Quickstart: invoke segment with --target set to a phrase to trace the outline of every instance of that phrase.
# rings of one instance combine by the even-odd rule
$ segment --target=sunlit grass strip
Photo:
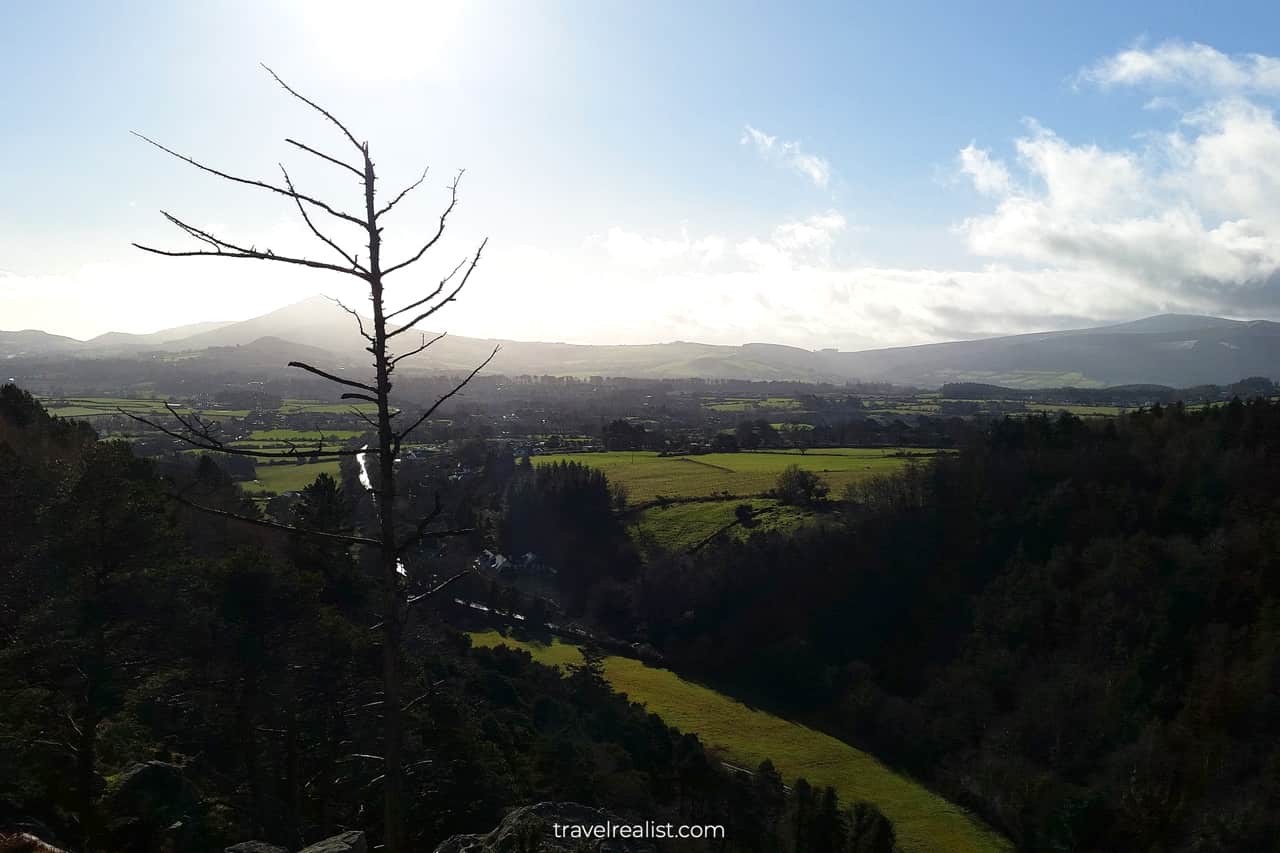
[[[539,465],[562,461],[574,461],[602,470],[611,481],[625,484],[633,502],[642,503],[663,496],[675,498],[711,496],[720,493],[746,497],[762,494],[775,486],[778,474],[791,464],[820,474],[836,492],[846,484],[898,470],[908,462],[893,449],[871,448],[824,449],[802,454],[795,452],[752,452],[707,454],[685,457],[675,456],[663,457],[654,452],[630,451],[549,455],[534,458],[534,463]]]
[[[834,786],[844,802],[863,800],[873,802],[894,822],[900,848],[907,853],[985,853],[1012,850],[1012,845],[961,809],[912,780],[886,767],[872,756],[830,736],[757,709],[663,669],[648,667],[633,659],[609,655],[604,662],[606,676],[614,688],[656,713],[669,725],[698,735],[705,744],[722,753],[726,761],[752,769],[768,757],[789,783],[802,776],[815,786]],[[513,640],[494,631],[471,634],[475,646],[506,645],[528,651],[537,661],[549,665],[562,666],[583,661],[576,646],[553,639],[551,645]]]

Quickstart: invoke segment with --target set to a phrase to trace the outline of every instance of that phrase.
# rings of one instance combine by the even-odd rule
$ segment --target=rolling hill
[[[765,343],[724,346],[685,342],[638,345],[575,345],[447,336],[403,368],[454,372],[471,369],[499,345],[501,349],[490,370],[505,374],[822,381],[883,381],[931,387],[960,380],[1018,387],[1092,387],[1144,383],[1181,387],[1211,383],[1226,384],[1250,375],[1280,376],[1280,324],[1268,321],[1244,321],[1197,315],[1161,315],[1116,325],[853,352],[817,351]],[[88,358],[162,352],[183,353],[221,365],[232,355],[241,364],[287,360],[291,343],[298,346],[297,358],[311,359],[324,355],[337,366],[356,366],[369,361],[352,317],[323,297],[315,297],[245,321],[195,324],[145,335],[109,333],[86,342],[38,331],[0,332],[0,358]]]

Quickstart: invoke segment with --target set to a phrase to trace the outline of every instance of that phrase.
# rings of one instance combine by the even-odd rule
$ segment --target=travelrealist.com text
[[[600,824],[552,824],[555,838],[570,839],[725,839],[725,828],[721,825],[678,825],[648,821],[640,823],[614,823],[610,821]]]

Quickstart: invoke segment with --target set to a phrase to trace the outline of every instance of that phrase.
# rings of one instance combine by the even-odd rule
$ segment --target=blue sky
[[[456,223],[433,266],[397,285],[407,299],[488,235],[491,248],[468,294],[442,325],[459,334],[584,342],[753,341],[860,348],[1122,320],[1168,310],[1269,318],[1280,314],[1280,131],[1273,113],[1280,87],[1275,5],[1082,4],[374,3],[14,4],[0,33],[5,128],[0,143],[0,329],[35,327],[85,338],[109,330],[144,331],[197,320],[247,318],[318,292],[359,299],[343,280],[241,262],[168,260],[144,256],[128,244],[181,245],[157,210],[273,248],[322,255],[283,201],[219,183],[147,147],[128,133],[134,129],[231,172],[274,178],[280,160],[314,193],[355,198],[351,182],[290,152],[285,135],[334,151],[342,141],[277,87],[257,65],[263,61],[370,140],[388,192],[432,166],[426,189],[385,236],[406,251],[429,225],[454,169],[467,168]]]

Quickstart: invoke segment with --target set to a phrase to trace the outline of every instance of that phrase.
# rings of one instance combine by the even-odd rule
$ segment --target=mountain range
[[[1280,322],[1234,320],[1208,316],[1165,314],[1116,325],[851,352],[806,349],[763,343],[729,346],[682,342],[639,345],[575,345],[446,336],[422,355],[404,363],[404,369],[456,372],[470,370],[498,344],[502,347],[489,372],[508,374],[820,381],[884,381],[930,387],[953,381],[974,381],[1017,387],[1101,386],[1144,383],[1182,387],[1209,383],[1226,384],[1248,376],[1280,376]],[[352,317],[323,297],[315,297],[244,321],[196,323],[143,335],[111,332],[86,341],[34,330],[0,332],[0,359],[59,360],[70,358],[153,358],[165,352],[219,366],[249,370],[283,366],[289,359],[325,360],[337,367],[356,367],[369,361]]]

